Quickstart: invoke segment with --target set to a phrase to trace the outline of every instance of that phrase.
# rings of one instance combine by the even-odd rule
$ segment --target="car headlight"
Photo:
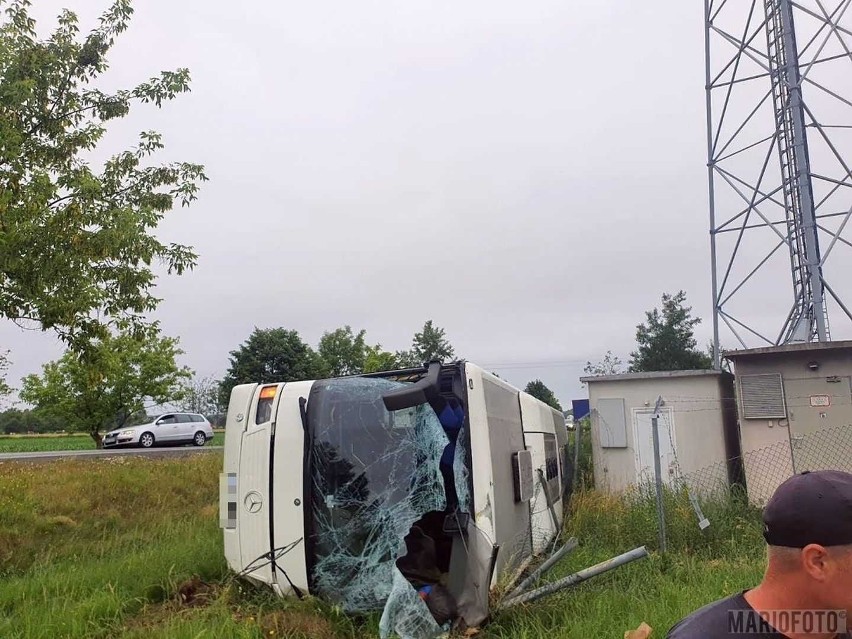
[[[121,431],[120,435],[125,436],[131,436],[135,434],[135,430],[131,429],[127,430]]]

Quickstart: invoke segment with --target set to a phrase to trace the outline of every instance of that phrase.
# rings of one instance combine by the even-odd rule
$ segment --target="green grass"
[[[552,581],[644,544],[652,554],[649,558],[636,561],[548,598],[499,613],[484,633],[486,637],[519,638],[623,636],[625,630],[636,628],[644,621],[654,628],[654,637],[662,637],[673,624],[692,611],[712,601],[755,585],[762,577],[764,550],[758,513],[737,498],[722,504],[705,504],[703,510],[712,523],[709,529],[701,531],[685,494],[666,494],[667,542],[668,552],[662,556],[657,550],[657,515],[654,501],[638,494],[628,499],[587,492],[576,495],[572,502],[572,515],[566,524],[566,536],[577,536],[581,546],[553,568],[545,580]]]
[[[222,462],[220,453],[172,460],[122,457],[105,460],[70,460],[39,464],[0,462],[0,636],[4,639],[101,639],[149,637],[190,638],[347,637],[364,636],[361,624],[318,602],[284,602],[267,591],[234,581],[226,569],[218,523],[218,478]],[[187,605],[178,598],[179,588],[193,579],[200,580],[209,591],[200,605]]]
[[[32,452],[91,450],[95,449],[95,443],[89,435],[74,434],[72,435],[12,435],[0,436],[0,453]],[[212,441],[207,444],[215,447],[224,445],[224,433],[216,432]]]
[[[220,453],[172,460],[136,458],[66,461],[37,464],[0,463],[0,637],[14,639],[141,638],[208,639],[279,637],[337,639],[377,636],[377,614],[354,619],[319,601],[278,600],[269,592],[232,579],[224,562],[216,506]],[[683,495],[668,495],[669,552],[664,556],[657,553],[541,601],[496,613],[480,635],[485,638],[618,637],[645,621],[655,629],[654,636],[660,638],[675,621],[705,603],[756,584],[761,574],[764,554],[756,512],[738,501],[704,508],[712,527],[701,532]],[[582,545],[553,569],[546,580],[553,580],[644,543],[652,550],[656,541],[656,517],[652,502],[640,496],[629,501],[586,491],[575,496],[566,534],[578,536]],[[198,592],[196,601],[185,601],[178,595],[189,585]]]
[[[668,629],[683,616],[713,600],[754,585],[760,579],[761,569],[757,562],[725,559],[709,561],[674,555],[664,558],[654,553],[649,559],[640,560],[546,599],[497,614],[495,620],[488,627],[485,636],[505,638],[588,637],[621,637],[626,630],[636,628],[644,621],[654,628],[654,637],[664,637]],[[611,557],[615,552],[594,546],[582,547],[555,569],[552,580]]]

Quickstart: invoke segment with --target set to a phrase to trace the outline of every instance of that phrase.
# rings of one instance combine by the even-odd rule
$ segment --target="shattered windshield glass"
[[[427,404],[392,412],[386,411],[381,395],[405,386],[401,382],[356,377],[320,381],[314,385],[308,405],[311,528],[309,558],[313,592],[342,606],[349,613],[384,609],[383,634],[400,628],[393,618],[420,619],[422,627],[413,634],[424,637],[441,631],[419,593],[441,585],[417,581],[418,592],[410,576],[403,577],[395,562],[407,552],[405,539],[412,531],[412,526],[436,514],[443,522],[448,496],[441,470],[441,459],[449,454],[449,468],[460,471],[456,447],[452,445],[432,406]],[[461,503],[468,504],[467,472],[457,472],[450,493]],[[439,581],[442,570],[436,569],[432,581]]]

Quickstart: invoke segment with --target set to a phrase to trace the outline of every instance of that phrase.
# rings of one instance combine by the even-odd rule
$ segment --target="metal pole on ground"
[[[505,609],[520,604],[531,602],[577,584],[631,562],[648,556],[647,549],[643,546],[585,569],[554,582],[507,600],[500,605],[498,609]]]
[[[554,553],[534,571],[527,577],[508,595],[507,599],[511,599],[521,594],[532,585],[562,558],[576,548],[578,544],[578,540],[572,537],[558,550]]]
[[[652,418],[652,431],[655,477],[656,500],[658,519],[659,549],[661,553],[666,553],[666,537],[662,477],[660,458],[659,432],[658,428],[659,414],[659,410],[662,403],[662,398],[660,395],[657,400]]]

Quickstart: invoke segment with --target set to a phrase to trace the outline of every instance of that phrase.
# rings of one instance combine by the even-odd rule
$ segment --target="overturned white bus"
[[[468,626],[478,626],[488,615],[489,589],[516,574],[554,539],[562,525],[566,469],[567,432],[562,414],[470,362],[432,363],[422,368],[324,380],[236,386],[232,391],[227,417],[220,505],[226,559],[232,569],[256,582],[267,584],[281,595],[314,595],[338,604],[351,613],[382,609],[381,635],[428,636],[455,619]]]

